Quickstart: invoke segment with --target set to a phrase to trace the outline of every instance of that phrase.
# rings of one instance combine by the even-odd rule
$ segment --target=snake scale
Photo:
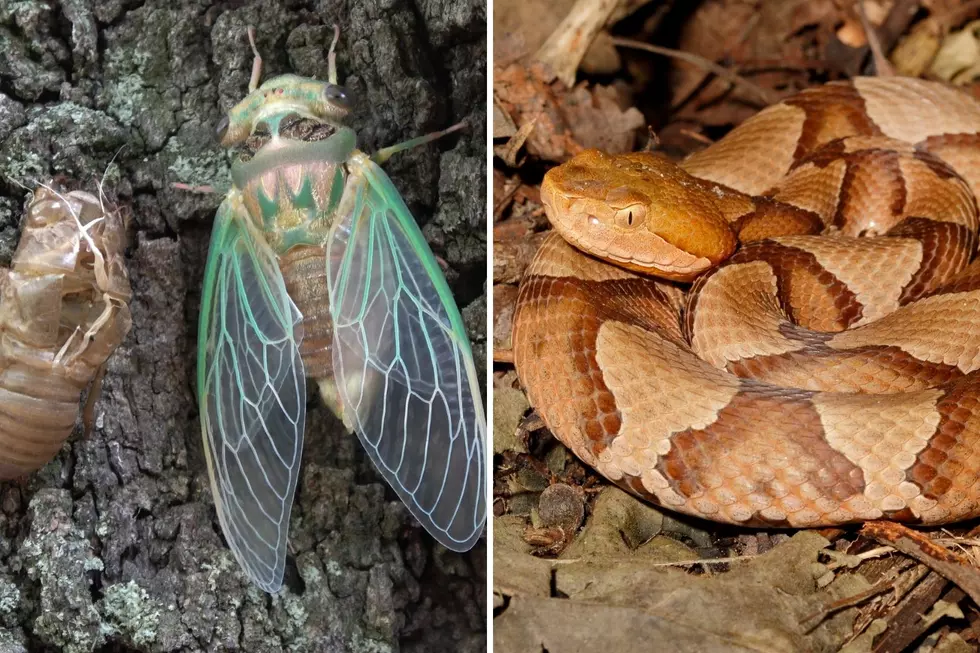
[[[980,104],[969,95],[940,83],[895,77],[854,79],[806,90],[760,112],[712,145],[677,164],[650,152],[612,155],[589,149],[547,173],[540,192],[553,228],[522,279],[513,323],[515,365],[531,402],[555,436],[612,482],[666,508],[715,521],[754,526],[813,527],[883,519],[924,524],[947,523],[980,515],[980,262],[975,262],[980,184]]]

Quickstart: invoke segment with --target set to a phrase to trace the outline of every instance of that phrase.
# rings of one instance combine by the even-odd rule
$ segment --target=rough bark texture
[[[275,2],[0,0],[0,263],[8,263],[17,242],[26,186],[61,173],[93,186],[121,147],[106,182],[134,212],[129,259],[134,295],[132,332],[110,363],[91,436],[82,439],[79,428],[54,461],[29,479],[0,485],[0,651],[448,651],[486,650],[486,542],[465,555],[450,554],[433,544],[375,472],[358,444],[311,393],[304,463],[291,526],[292,562],[284,592],[273,598],[248,585],[221,537],[207,480],[195,396],[196,332],[203,270],[212,219],[221,197],[174,190],[172,183],[228,184],[228,156],[214,142],[213,128],[223,113],[245,95],[252,62],[244,27],[255,25],[268,76],[288,72],[325,79],[332,23],[340,24],[339,71],[357,106],[360,145],[366,152],[467,119],[469,131],[396,156],[385,166],[420,222],[436,253],[447,261],[449,279],[475,342],[478,368],[485,369],[485,153],[486,12],[483,0],[338,0]]]

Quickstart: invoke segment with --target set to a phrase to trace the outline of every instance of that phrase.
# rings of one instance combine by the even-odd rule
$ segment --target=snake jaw
[[[645,228],[647,213],[645,209],[638,211],[633,206],[617,210],[603,203],[560,195],[556,197],[542,189],[542,200],[555,230],[572,245],[588,254],[611,262],[631,271],[679,281],[690,281],[715,265],[709,258],[693,254],[675,246],[657,234]],[[632,225],[622,226],[630,220],[630,211],[634,211]]]

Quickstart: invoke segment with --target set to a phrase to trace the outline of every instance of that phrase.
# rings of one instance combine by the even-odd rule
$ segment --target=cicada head
[[[274,139],[280,136],[280,127],[286,118],[297,117],[336,127],[343,126],[351,110],[351,104],[346,90],[338,84],[290,75],[284,75],[268,80],[239,103],[216,126],[217,137],[223,146],[228,147],[241,143],[263,126]]]

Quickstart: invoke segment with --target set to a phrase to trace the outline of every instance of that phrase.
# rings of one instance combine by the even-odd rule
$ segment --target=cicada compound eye
[[[227,133],[229,126],[229,118],[225,114],[217,124],[215,130],[216,135],[219,142],[223,141]]]
[[[343,112],[347,112],[351,109],[349,97],[345,88],[339,85],[335,84],[326,84],[323,93],[324,99],[330,105]]]

